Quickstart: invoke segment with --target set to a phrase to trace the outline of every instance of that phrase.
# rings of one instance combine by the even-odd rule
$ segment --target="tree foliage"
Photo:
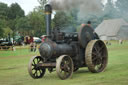
[[[22,35],[26,36],[24,35],[28,35],[30,26],[29,25],[28,18],[26,17],[22,17],[20,18],[19,18],[15,21],[17,21],[15,25],[17,31],[19,31]]]
[[[8,13],[9,7],[6,5],[8,4],[2,3],[0,3],[0,19],[7,19],[8,15],[9,11]]]
[[[24,11],[20,6],[19,4],[15,3],[11,4],[11,6],[8,6],[7,4],[0,2],[0,34],[1,32],[0,37],[7,37],[7,35],[11,33],[12,35],[12,31],[14,34],[16,31],[16,27],[15,26],[18,19],[19,18],[26,16],[24,15]]]
[[[24,11],[20,6],[18,3],[12,3],[10,7],[9,6],[9,11],[8,18],[13,20],[17,18],[18,17],[24,17],[25,16]]]
[[[45,10],[39,7],[38,10],[35,10],[35,8],[32,12],[25,16],[24,11],[20,6],[18,3],[12,3],[9,7],[8,5],[4,3],[0,3],[0,37],[7,37],[8,34],[12,34],[12,32],[14,36],[18,31],[21,35],[26,36],[26,35],[33,36],[40,36],[45,33],[45,21],[43,10]],[[43,2],[43,4],[47,3],[45,2],[47,1]]]
[[[57,12],[53,20],[53,21],[55,25],[55,27],[59,27],[62,28],[67,26],[71,24],[72,23],[71,18],[70,16],[67,16],[65,12]]]
[[[9,35],[7,34],[12,34],[12,30],[7,26],[7,21],[5,19],[1,19],[0,24],[0,37],[7,37]]]
[[[30,13],[27,17],[28,17],[29,24],[31,31],[30,29],[30,34],[34,36],[34,35],[37,36],[41,36],[45,31],[45,23],[44,16],[42,12],[43,11],[34,11]]]
[[[117,2],[115,4],[118,11],[118,15],[119,13],[121,17],[127,21],[128,21],[128,0],[117,0]]]

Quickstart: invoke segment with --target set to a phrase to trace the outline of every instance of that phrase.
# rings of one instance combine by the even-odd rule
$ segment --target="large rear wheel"
[[[108,59],[108,54],[106,46],[103,41],[99,40],[91,40],[88,44],[86,48],[85,56],[85,60],[89,70],[94,73],[96,73],[104,71],[107,65]]]

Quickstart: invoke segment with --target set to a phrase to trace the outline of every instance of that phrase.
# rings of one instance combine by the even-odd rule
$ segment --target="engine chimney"
[[[46,24],[46,33],[49,38],[51,34],[51,18],[52,8],[50,4],[46,4],[48,5],[45,5],[45,12]]]

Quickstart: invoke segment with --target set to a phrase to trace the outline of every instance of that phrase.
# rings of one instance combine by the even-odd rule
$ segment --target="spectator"
[[[46,35],[43,35],[42,38],[42,42],[44,42],[46,38]]]
[[[31,42],[33,43],[30,43],[30,48],[31,52],[35,52],[36,50],[37,44],[35,42]]]
[[[119,40],[119,44],[123,44],[123,40]]]

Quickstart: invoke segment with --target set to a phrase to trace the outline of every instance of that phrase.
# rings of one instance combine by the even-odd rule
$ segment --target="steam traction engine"
[[[80,31],[78,33],[74,32],[70,33],[66,32],[60,32],[59,28],[51,31],[50,23],[51,25],[51,18],[52,8],[50,5],[46,5],[45,7],[46,21],[46,29],[47,37],[45,41],[45,42],[42,43],[39,48],[40,54],[42,56],[36,56],[32,57],[29,63],[28,70],[31,77],[35,79],[43,77],[45,73],[45,72],[47,68],[49,72],[53,72],[53,69],[56,68],[57,76],[58,74],[59,78],[63,80],[71,77],[73,73],[74,72],[78,70],[79,68],[84,67],[88,67],[89,71],[96,73],[103,72],[107,65],[108,57],[107,49],[103,41],[99,40],[98,35],[97,37],[90,26],[87,26],[81,27]]]

